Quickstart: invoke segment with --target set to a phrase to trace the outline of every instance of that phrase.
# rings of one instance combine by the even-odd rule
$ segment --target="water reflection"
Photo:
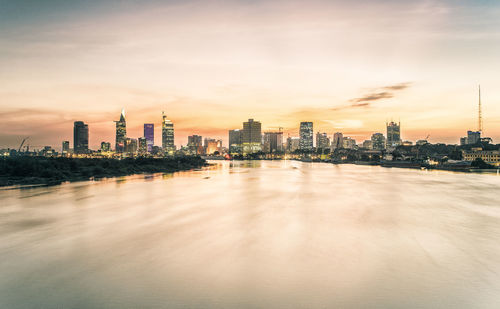
[[[249,162],[218,162],[207,169],[171,174],[159,174],[65,184],[60,186],[0,191],[0,308],[121,308],[292,307],[392,308],[417,307],[497,308],[500,304],[500,212],[498,204],[500,176],[380,168],[375,166],[335,165],[289,161],[253,161]]]

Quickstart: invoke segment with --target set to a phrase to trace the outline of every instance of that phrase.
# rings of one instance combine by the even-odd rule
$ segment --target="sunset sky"
[[[72,140],[73,121],[80,120],[90,124],[90,148],[97,148],[101,141],[114,142],[114,120],[118,120],[122,107],[126,111],[128,136],[141,137],[143,123],[156,123],[156,143],[161,144],[160,122],[162,109],[175,124],[176,145],[185,145],[190,134],[223,139],[227,147],[227,130],[241,127],[243,120],[253,118],[262,122],[264,131],[283,127],[286,135],[297,135],[300,121],[314,121],[314,130],[332,134],[339,131],[361,142],[375,132],[385,133],[385,120],[401,120],[403,139],[416,141],[430,134],[430,142],[457,143],[468,129],[477,129],[477,85],[481,83],[485,134],[500,143],[500,1],[406,1],[402,0],[320,1],[124,1],[0,0],[0,148],[17,147],[24,136],[30,136],[30,146],[51,145],[59,149],[62,140]]]

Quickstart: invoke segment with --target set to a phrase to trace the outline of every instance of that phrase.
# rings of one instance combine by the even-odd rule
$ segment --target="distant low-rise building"
[[[362,145],[363,148],[366,149],[370,150],[373,149],[373,144],[371,140],[365,140]]]
[[[496,166],[500,166],[500,151],[498,150],[482,150],[474,149],[470,150],[462,150],[463,160],[468,161],[474,161],[479,158],[480,159],[489,164],[495,165]]]

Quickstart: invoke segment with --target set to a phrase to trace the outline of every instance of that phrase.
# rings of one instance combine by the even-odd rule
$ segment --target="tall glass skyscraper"
[[[163,113],[162,126],[162,147],[165,153],[171,154],[175,151],[174,136],[174,127],[173,122],[166,118],[168,117]]]
[[[391,122],[386,124],[387,130],[387,147],[395,147],[401,145],[400,127],[400,123],[396,123],[391,121]]]
[[[300,138],[299,145],[299,149],[302,151],[309,152],[313,151],[313,122],[301,122],[300,125],[300,130],[299,134]]]
[[[74,122],[74,153],[79,154],[83,154],[88,153],[88,146],[89,136],[88,125],[81,121],[78,121]]]
[[[120,153],[124,152],[125,148],[126,133],[126,129],[125,112],[123,108],[122,110],[119,121],[115,121],[116,125],[116,133],[115,152]]]
[[[154,145],[154,124],[150,123],[146,123],[148,124],[144,124],[144,136],[146,140],[147,150],[147,152],[152,152],[152,149]]]

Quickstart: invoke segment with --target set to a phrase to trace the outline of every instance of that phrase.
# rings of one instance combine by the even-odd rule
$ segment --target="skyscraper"
[[[238,129],[234,129],[236,130],[229,130],[229,152],[232,153],[240,153],[241,151],[242,137],[242,130]]]
[[[188,141],[187,146],[189,150],[189,153],[193,155],[198,154],[202,154],[204,153],[204,149],[202,143],[202,136],[196,135],[191,135],[193,136],[188,136]]]
[[[385,145],[386,143],[384,135],[381,133],[374,133],[371,137],[372,144],[372,148],[375,150],[383,150],[385,149]]]
[[[300,130],[299,134],[300,138],[299,145],[300,150],[306,152],[312,152],[313,148],[313,123],[311,122],[301,122],[300,125]]]
[[[316,148],[320,150],[330,149],[330,140],[328,137],[327,133],[323,133],[317,132],[316,137]]]
[[[264,152],[269,153],[283,152],[283,132],[265,132],[264,135],[264,143],[263,148]]]
[[[63,141],[62,144],[62,154],[67,154],[70,152],[69,145],[70,147],[70,142],[68,141]]]
[[[341,132],[338,132],[334,133],[332,142],[331,147],[332,150],[336,149],[340,149],[343,148],[343,135]]]
[[[146,123],[145,125],[144,123],[144,136],[146,139],[147,148],[147,152],[151,152],[154,145],[154,124],[150,123]]]
[[[174,136],[174,125],[171,120],[167,119],[167,117],[163,112],[162,114],[162,147],[163,151],[167,154],[171,154],[175,151]]]
[[[121,153],[125,151],[126,130],[126,127],[125,112],[123,108],[122,110],[119,121],[115,121],[116,125],[116,135],[115,146],[115,150],[117,153]]]
[[[386,123],[387,131],[387,147],[396,147],[400,145],[401,145],[400,124],[401,123],[396,123],[391,121],[390,123]]]
[[[81,121],[75,121],[74,124],[74,153],[79,154],[83,154],[88,153],[88,146],[89,136],[88,125]]]
[[[262,150],[262,140],[261,127],[261,123],[252,119],[247,120],[249,121],[243,123],[243,129],[241,138],[243,150],[244,153],[253,153],[258,152]]]

